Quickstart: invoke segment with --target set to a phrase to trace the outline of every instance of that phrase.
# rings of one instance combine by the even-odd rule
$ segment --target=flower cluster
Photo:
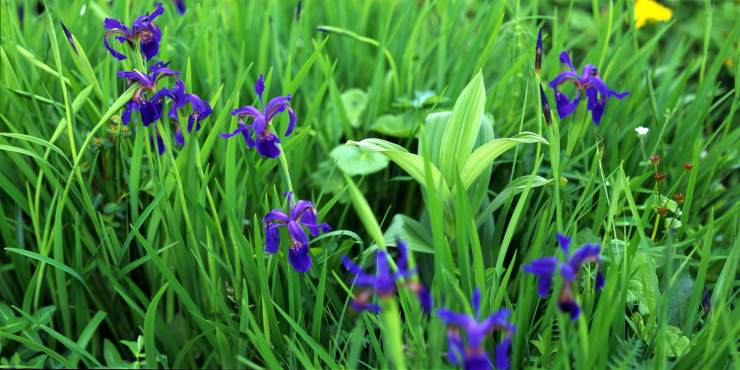
[[[389,265],[387,252],[383,250],[376,251],[376,273],[373,275],[365,273],[361,267],[353,262],[346,256],[342,256],[342,262],[345,268],[355,276],[351,281],[355,286],[365,287],[355,298],[352,302],[352,307],[359,312],[365,310],[376,313],[380,312],[380,306],[370,302],[374,292],[378,297],[391,297],[395,295],[397,283],[401,282],[416,294],[422,307],[425,312],[430,312],[432,304],[432,298],[426,287],[417,281],[408,280],[417,270],[408,268],[408,245],[399,239],[397,245],[400,254],[399,259],[395,261],[396,271],[392,273]]]
[[[441,309],[436,312],[448,327],[448,358],[450,362],[467,370],[478,370],[491,369],[490,360],[483,346],[483,342],[486,336],[496,331],[504,332],[504,338],[495,348],[494,366],[498,369],[508,369],[510,365],[508,353],[511,345],[511,338],[516,329],[514,325],[508,321],[511,314],[510,310],[503,308],[480,321],[480,313],[481,293],[477,287],[473,293],[471,301],[474,315],[460,313],[445,309]],[[461,331],[465,333],[465,342],[461,335]]]
[[[664,192],[668,186],[667,184],[669,177],[667,173],[661,170],[661,156],[656,153],[650,156],[649,160],[652,165],[652,178],[655,183],[652,206],[656,213],[656,224],[661,217],[665,219],[665,230],[679,229],[682,225],[680,219],[683,214],[682,210],[683,204],[687,199],[683,192],[676,192],[672,194],[672,201]],[[693,168],[693,164],[689,162],[683,164],[684,175],[688,174]],[[677,179],[679,187],[682,183],[682,176]],[[654,231],[654,235],[657,234],[657,227]]]
[[[572,284],[577,280],[578,274],[584,264],[591,263],[597,263],[596,288],[600,290],[603,286],[605,281],[604,276],[601,270],[600,246],[593,244],[584,244],[571,255],[570,250],[571,238],[559,233],[557,237],[558,243],[565,255],[565,262],[553,256],[536,259],[524,267],[524,271],[536,275],[538,279],[538,293],[542,298],[549,295],[553,280],[558,270],[563,279],[563,281],[558,300],[558,305],[562,311],[568,313],[573,320],[577,319],[581,311],[573,293]]]
[[[194,126],[196,131],[200,129],[200,122],[212,114],[210,104],[192,93],[187,93],[184,82],[179,77],[179,72],[168,67],[169,63],[159,61],[149,65],[147,73],[135,69],[131,71],[119,71],[117,75],[121,78],[127,79],[130,84],[137,86],[130,101],[126,103],[121,119],[123,124],[130,124],[132,112],[139,112],[144,127],[161,120],[166,97],[171,101],[171,107],[167,116],[174,122],[179,122],[179,113],[188,103],[191,107],[191,112],[188,118],[187,130],[191,133]],[[160,48],[161,34],[160,27],[153,21],[158,17],[163,14],[164,10],[160,2],[152,12],[136,18],[131,27],[127,27],[123,22],[110,18],[104,18],[104,27],[107,31],[104,36],[104,44],[112,56],[119,60],[126,60],[126,55],[113,48],[110,44],[110,38],[113,37],[120,42],[133,46],[138,42],[139,50],[147,63],[158,54]],[[165,150],[165,145],[158,129],[155,125],[155,134],[150,135],[150,143],[161,155]],[[177,123],[174,130],[174,140],[179,145],[184,145],[184,137],[180,127]],[[163,87],[162,82],[166,79],[175,79],[174,88]],[[184,3],[180,2],[175,5],[184,12]]]

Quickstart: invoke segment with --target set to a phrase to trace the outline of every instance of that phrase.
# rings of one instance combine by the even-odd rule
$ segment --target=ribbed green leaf
[[[541,143],[545,144],[549,143],[545,139],[538,135],[530,132],[524,132],[510,138],[495,139],[483,145],[474,151],[466,162],[461,173],[462,180],[463,184],[466,189],[472,184],[485,169],[492,165],[493,161],[506,151],[522,143]]]
[[[482,74],[478,72],[461,93],[456,102],[442,138],[441,146],[440,169],[448,183],[451,183],[455,172],[461,170],[470,155],[477,137],[484,113],[484,108],[486,99],[485,90]]]

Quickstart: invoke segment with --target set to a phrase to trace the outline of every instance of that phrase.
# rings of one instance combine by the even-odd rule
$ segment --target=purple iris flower
[[[291,207],[288,215],[277,209],[274,209],[264,216],[263,222],[266,241],[265,252],[271,254],[277,253],[280,242],[280,227],[286,227],[290,236],[291,242],[288,255],[289,261],[295,270],[299,272],[308,272],[312,264],[309,248],[309,240],[304,228],[309,230],[310,234],[314,237],[331,230],[330,226],[327,223],[317,224],[317,209],[311,201],[299,200],[293,204],[293,194],[289,192],[285,194]]]
[[[179,72],[173,70],[167,67],[167,63],[158,62],[150,66],[148,75],[137,70],[129,71],[118,71],[118,77],[128,79],[130,84],[137,84],[138,86],[133,95],[131,100],[126,104],[121,120],[123,124],[128,124],[131,119],[131,115],[133,111],[139,111],[142,119],[142,123],[146,126],[153,122],[157,121],[161,116],[164,100],[171,92],[167,89],[162,89],[157,91],[157,82],[165,77],[174,76],[178,76]]]
[[[482,370],[491,369],[490,361],[483,345],[484,338],[495,331],[500,331],[504,332],[504,339],[495,347],[495,368],[500,369],[508,369],[510,365],[508,353],[511,345],[511,337],[516,329],[514,325],[508,321],[511,311],[505,308],[499,310],[483,320],[479,320],[481,295],[480,291],[477,287],[473,292],[472,299],[473,316],[444,309],[440,309],[436,312],[448,327],[448,358],[450,362],[467,370]],[[466,335],[466,343],[460,334],[461,329]]]
[[[187,9],[184,0],[173,0],[173,1],[178,13],[183,16]]]
[[[270,100],[266,107],[263,102],[263,93],[265,88],[263,75],[260,75],[255,85],[255,90],[258,96],[263,109],[261,110],[253,106],[245,106],[236,109],[230,113],[237,116],[239,127],[231,133],[221,134],[220,136],[227,139],[238,134],[242,134],[248,147],[252,148],[256,146],[257,151],[264,157],[275,158],[280,155],[279,140],[278,136],[271,131],[271,122],[274,117],[287,110],[290,120],[285,136],[289,136],[292,132],[295,126],[296,120],[296,116],[289,104],[291,99],[290,95],[276,97]],[[250,125],[246,125],[244,121],[244,117],[251,118],[254,122]]]
[[[197,132],[201,127],[200,122],[212,114],[212,109],[208,102],[205,101],[196,95],[190,93],[186,93],[185,86],[182,80],[178,79],[175,84],[175,88],[169,89],[164,93],[173,101],[167,116],[176,121],[179,120],[178,111],[184,108],[185,105],[189,103],[192,108],[192,112],[188,118],[187,132],[191,133],[194,126]],[[175,130],[175,139],[178,144],[184,143],[184,139],[182,135],[182,130]]]
[[[572,290],[572,284],[577,278],[579,272],[583,264],[590,263],[597,263],[596,288],[600,290],[603,286],[605,281],[604,276],[600,268],[601,260],[599,255],[600,251],[600,246],[595,244],[585,244],[578,249],[570,256],[569,247],[572,239],[558,232],[557,237],[559,245],[565,254],[565,262],[561,261],[553,256],[544,257],[533,261],[528,265],[524,265],[524,271],[538,276],[538,293],[541,298],[549,295],[552,282],[556,270],[559,270],[563,280],[563,286],[558,299],[558,304],[562,312],[569,313],[573,320],[577,319],[580,314],[580,308],[574,297]]]
[[[342,261],[345,268],[355,276],[351,281],[355,285],[368,288],[358,293],[352,303],[352,307],[357,311],[367,310],[376,313],[380,311],[380,306],[369,302],[372,297],[373,292],[381,297],[390,297],[394,295],[396,290],[397,281],[407,278],[416,273],[416,269],[408,269],[408,248],[407,243],[397,239],[397,244],[400,254],[398,261],[396,261],[396,272],[391,272],[386,251],[380,249],[376,253],[376,273],[373,275],[365,273],[361,267],[353,262],[346,256],[342,256]],[[424,285],[417,281],[408,281],[405,286],[416,294],[422,307],[425,312],[430,312],[432,304],[432,299],[428,290]]]
[[[104,27],[107,31],[104,36],[104,45],[111,55],[120,60],[126,59],[126,56],[113,48],[109,43],[109,39],[112,35],[121,43],[127,42],[131,43],[138,41],[142,52],[148,61],[158,53],[161,39],[161,32],[159,28],[153,21],[164,12],[163,4],[158,3],[154,11],[145,15],[137,17],[130,28],[118,20],[106,17],[104,20]]]
[[[558,113],[561,119],[565,118],[573,112],[577,107],[581,99],[582,93],[586,95],[587,101],[587,109],[591,112],[594,123],[598,125],[602,117],[607,99],[611,97],[621,99],[628,95],[628,92],[618,93],[608,88],[606,84],[600,77],[598,73],[598,69],[592,64],[588,64],[584,67],[580,76],[577,74],[576,70],[571,61],[567,52],[563,51],[560,55],[560,61],[567,66],[569,70],[561,73],[548,84],[555,91],[555,99]],[[572,100],[566,95],[558,90],[559,85],[571,80],[577,89],[575,97]]]

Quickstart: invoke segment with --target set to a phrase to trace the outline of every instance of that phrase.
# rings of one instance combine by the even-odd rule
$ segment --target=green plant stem
[[[289,168],[286,156],[282,146],[279,145],[280,153],[279,159],[283,175],[289,192],[294,194],[293,200],[295,196],[291,179],[290,175]]]

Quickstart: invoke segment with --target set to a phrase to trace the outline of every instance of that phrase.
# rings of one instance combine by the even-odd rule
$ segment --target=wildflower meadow
[[[736,114],[740,104],[740,1],[727,0],[0,0],[0,368],[449,369],[740,369],[740,268],[740,120]]]

